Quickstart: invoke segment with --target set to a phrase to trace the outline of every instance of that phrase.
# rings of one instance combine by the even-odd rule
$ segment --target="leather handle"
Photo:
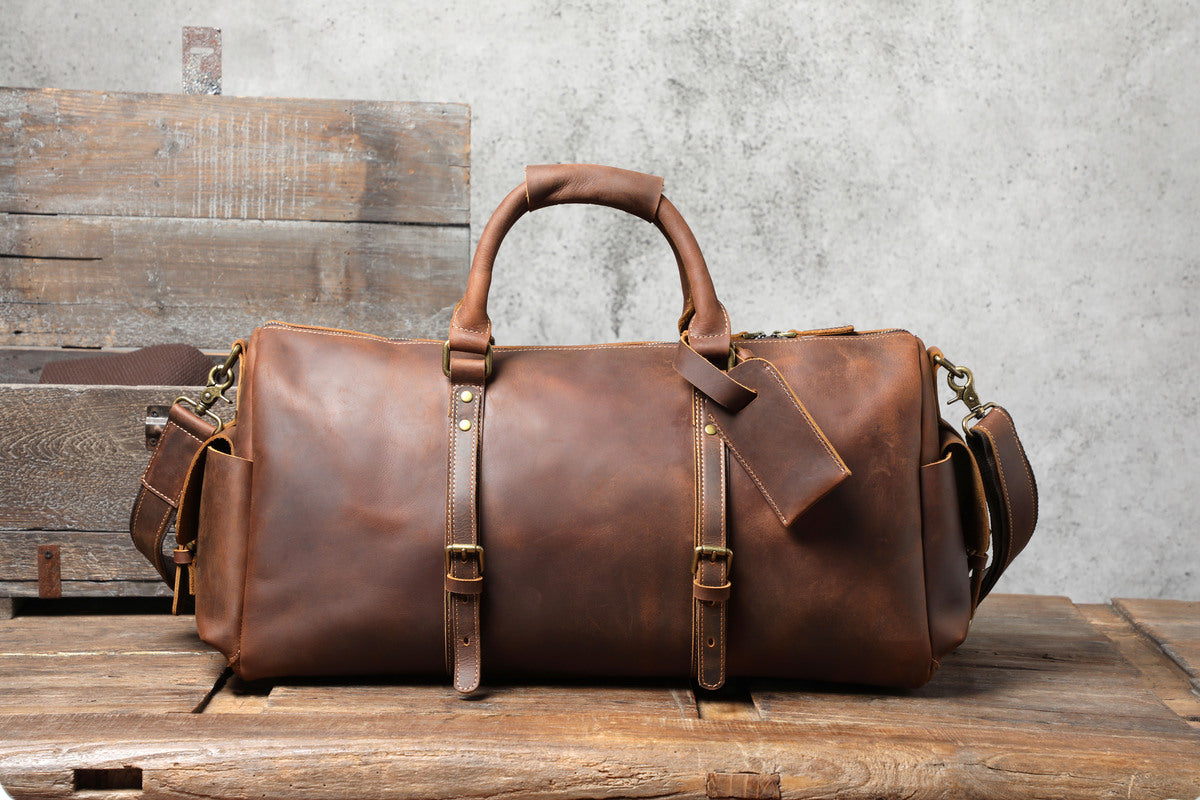
[[[589,204],[605,206],[621,210],[650,222],[654,222],[662,196],[663,181],[661,177],[606,166],[581,164],[533,165],[525,167],[525,183],[527,204],[530,211],[558,204]]]
[[[662,178],[605,166],[581,164],[528,166],[525,183],[510,192],[493,214],[482,234],[472,263],[464,297],[456,307],[450,324],[451,371],[463,361],[452,354],[486,354],[492,336],[486,305],[495,258],[504,236],[526,212],[553,205],[574,203],[610,206],[651,222],[659,228],[677,256],[684,292],[684,313],[679,322],[680,332],[688,331],[688,344],[702,355],[715,360],[728,358],[730,343],[730,326],[727,314],[717,298],[708,269],[696,239],[676,208],[662,194]]]

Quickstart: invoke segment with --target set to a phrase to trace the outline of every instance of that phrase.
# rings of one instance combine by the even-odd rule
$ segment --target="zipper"
[[[732,338],[742,340],[773,339],[791,339],[803,336],[823,336],[842,335],[854,333],[853,325],[846,325],[837,327],[804,331],[800,331],[793,329],[787,330],[743,332],[733,334]]]

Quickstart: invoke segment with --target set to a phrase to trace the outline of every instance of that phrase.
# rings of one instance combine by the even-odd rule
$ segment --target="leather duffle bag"
[[[445,341],[397,338],[272,321],[237,343],[200,398],[177,400],[144,477],[130,522],[134,541],[184,602],[193,593],[197,629],[243,679],[341,675],[451,675],[456,690],[475,691],[486,660],[488,676],[529,679],[693,676],[703,688],[719,688],[728,676],[818,680],[900,687],[923,685],[966,635],[976,606],[1031,537],[1038,512],[1034,479],[1008,413],[977,398],[973,374],[903,330],[857,331],[850,327],[764,334],[733,333],[696,240],[656,177],[589,164],[528,167],[525,182],[504,199],[484,229]],[[528,211],[568,202],[618,208],[654,224],[670,244],[679,266],[684,301],[677,340],[576,346],[494,345],[486,303],[496,255],[506,232]],[[968,411],[961,434],[940,416],[936,378],[940,369]],[[236,410],[228,425],[211,408],[236,381]],[[164,553],[163,540],[174,517],[177,546]]]

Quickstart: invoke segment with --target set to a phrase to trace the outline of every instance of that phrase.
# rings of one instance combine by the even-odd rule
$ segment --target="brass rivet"
[[[472,426],[471,420],[464,419],[459,422],[459,428],[463,431],[469,431]]]
[[[718,432],[716,426],[710,423],[705,426],[704,431],[708,435],[714,435]]]
[[[473,393],[468,390],[463,390],[460,395],[460,400],[464,403],[469,403],[473,401],[474,397]]]

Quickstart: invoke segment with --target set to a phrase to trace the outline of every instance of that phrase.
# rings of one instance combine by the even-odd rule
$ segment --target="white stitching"
[[[718,461],[720,473],[721,507],[721,532],[722,546],[728,548],[728,542],[726,522],[727,491],[726,482],[726,462],[724,441],[722,438],[720,447]],[[717,682],[724,684],[726,672],[726,640],[727,602],[721,602],[718,609],[720,630],[720,669]],[[725,562],[724,584],[730,583],[730,577],[729,562]]]
[[[168,504],[172,508],[178,508],[178,502],[171,499],[148,483],[143,476],[140,480],[141,485]]]
[[[456,458],[455,413],[455,398],[459,387],[452,385],[448,413],[448,418],[450,423],[448,445],[448,488],[446,502],[446,515],[445,543],[448,548],[453,542],[454,509],[453,502],[455,491]],[[454,598],[452,593],[447,592],[444,601],[445,627],[449,627],[450,635],[445,643],[445,653],[447,670],[453,676],[455,662],[454,657],[453,645],[457,635],[457,618],[454,606]]]
[[[1011,534],[1014,517],[1004,472],[1003,468],[998,468],[996,472],[1001,488],[1001,492],[1004,502],[1008,525]],[[983,427],[982,432],[988,441],[990,447],[999,464],[998,452],[995,439],[991,432]],[[1005,555],[1005,562],[1001,569],[1006,568],[1012,561],[1015,556],[1010,549]],[[1011,544],[1012,538],[1010,534],[1008,543]]]
[[[483,335],[488,333],[488,329],[479,329],[462,326],[452,322],[450,327],[459,330]]]
[[[204,440],[201,439],[175,423],[171,421],[166,424],[172,426],[173,426],[182,433],[198,443],[203,444]],[[165,430],[166,426],[164,426],[164,436],[165,434]]]
[[[703,456],[701,423],[702,417],[700,392],[693,388],[692,414],[694,469],[694,485],[696,493],[694,511],[693,546],[698,546],[702,543],[703,507],[703,484],[702,480]],[[691,671],[697,675],[698,681],[702,671],[702,652],[699,644],[702,636],[700,602],[693,598],[692,609],[692,666]]]
[[[776,370],[772,364],[764,359],[755,358],[743,363],[750,363],[754,361],[761,361],[770,375],[776,380],[796,409],[801,414],[828,454],[838,463],[840,470],[844,473],[848,471],[838,454],[833,450],[831,445],[812,419],[805,408],[801,405],[790,388]]]
[[[735,446],[729,441],[727,432],[722,428],[715,417],[710,416],[711,421],[721,434],[722,439],[749,474],[771,506],[782,523],[786,526],[787,524],[785,516],[759,478],[754,470],[742,456]]]
[[[1033,502],[1033,521],[1035,526],[1038,514],[1038,500],[1033,478],[1026,453],[1022,444],[1015,430],[1015,425],[1005,409],[998,408],[1012,433],[1012,437],[1017,446],[1021,456],[1022,461],[1022,465],[1030,492],[1031,499]]]
[[[441,344],[445,340],[390,338],[366,333],[337,331],[277,321],[272,321],[261,327],[337,337],[364,339],[394,345]],[[581,345],[533,346],[511,345],[496,345],[494,349],[498,351],[581,350],[620,348],[647,348],[676,347],[678,342],[640,342]],[[838,338],[845,342],[855,342],[870,339],[898,336],[912,337],[911,333],[900,330],[888,330],[873,332],[849,332],[844,336],[835,337],[820,332],[835,329],[817,329],[794,338],[767,341],[789,342],[793,345]],[[703,335],[698,338],[714,338],[723,334]],[[479,334],[484,331],[471,331]]]
[[[472,441],[470,504],[472,541],[478,546],[479,542],[477,518],[477,492],[478,454],[481,437],[481,419],[483,400],[483,389],[480,385],[476,392]],[[470,601],[474,619],[474,626],[471,632],[475,654],[471,682],[476,683],[481,672],[480,613],[481,599],[480,595],[474,595]]]

